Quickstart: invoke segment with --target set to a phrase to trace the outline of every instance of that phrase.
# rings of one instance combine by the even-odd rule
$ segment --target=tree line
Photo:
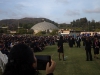
[[[86,16],[85,18],[82,18],[74,20],[71,22],[69,23],[71,24],[67,24],[65,23],[59,24],[55,22],[45,18],[30,18],[16,19],[11,19],[1,20],[0,23],[1,28],[3,25],[4,27],[7,26],[9,27],[5,29],[0,28],[0,33],[9,33],[8,30],[15,30],[18,32],[16,33],[25,34],[23,33],[31,34],[35,31],[29,29],[31,28],[31,27],[40,22],[47,21],[45,22],[49,22],[55,25],[60,29],[71,29],[73,31],[100,31],[100,21],[98,22],[97,22],[94,20],[91,21],[87,20]],[[56,34],[57,30],[56,32],[55,29],[53,33],[51,33],[52,35]],[[44,32],[39,32],[39,34],[44,34]]]
[[[100,31],[100,22],[97,22],[94,20],[91,21],[87,20],[86,16],[85,18],[81,18],[76,20],[74,20],[70,23],[71,24],[66,27],[70,28],[75,31]]]
[[[60,29],[71,29],[73,31],[96,31],[94,32],[99,31],[100,31],[100,21],[98,22],[97,22],[94,20],[91,21],[87,20],[86,16],[85,18],[82,18],[74,20],[71,22],[69,23],[71,24],[65,24],[67,23],[60,24],[58,25]]]

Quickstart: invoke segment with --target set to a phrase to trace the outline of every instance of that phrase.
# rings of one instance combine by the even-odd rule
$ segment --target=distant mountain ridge
[[[57,26],[58,26],[58,23],[55,22],[45,18],[31,18],[25,17],[27,18],[15,19],[8,19],[0,20],[0,26],[8,26],[9,29],[13,29],[11,28],[15,29],[19,26],[17,25],[21,25],[28,24],[26,25],[30,24],[34,26],[36,24],[44,21],[52,23]]]

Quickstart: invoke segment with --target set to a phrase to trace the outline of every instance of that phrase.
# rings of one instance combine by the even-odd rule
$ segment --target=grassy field
[[[86,61],[86,54],[83,46],[80,47],[82,48],[75,48],[77,47],[69,48],[69,47],[67,43],[64,43],[64,53],[66,57],[67,55],[67,57],[66,61],[61,61],[63,60],[59,61],[58,58],[57,46],[55,45],[51,46],[47,46],[44,51],[35,53],[37,55],[41,54],[42,55],[46,54],[51,55],[52,59],[56,62],[56,67],[54,73],[54,75],[100,75],[100,56],[99,54],[99,59],[94,59],[93,57],[93,61]],[[46,75],[45,72],[46,71],[40,71],[40,74],[42,75]],[[93,49],[92,51],[92,57],[93,55]],[[1,75],[1,71],[0,70],[0,75]]]

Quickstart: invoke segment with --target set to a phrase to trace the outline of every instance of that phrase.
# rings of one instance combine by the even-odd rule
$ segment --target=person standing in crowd
[[[34,53],[29,46],[23,43],[19,43],[19,44],[14,45],[10,52],[9,56],[8,57],[8,61],[5,67],[5,69],[3,73],[3,75],[37,75],[37,60],[34,54]],[[47,63],[46,68],[46,75],[53,75],[53,73],[55,69],[56,64],[52,59],[51,62],[51,66],[49,62]]]
[[[73,47],[73,40],[72,36],[69,36],[68,41],[70,49],[71,48]]]
[[[63,36],[60,36],[60,38],[57,45],[58,47],[59,59],[60,61],[61,59],[60,55],[62,54],[63,62],[64,60],[64,55],[63,44],[64,40],[63,42]]]
[[[3,73],[6,63],[8,62],[8,58],[7,55],[2,52],[3,50],[3,42],[0,41],[0,67]]]
[[[91,50],[92,43],[89,37],[86,37],[85,45],[86,55],[86,61],[90,61],[88,60],[92,61],[92,57]]]
[[[9,53],[9,49],[5,46],[5,42],[6,41],[2,40],[0,42],[0,50],[2,53],[7,55],[7,57]]]
[[[97,58],[98,59],[99,50],[100,46],[100,42],[99,42],[98,38],[95,38],[94,42],[93,43],[94,54],[94,58]]]
[[[83,46],[85,46],[86,36],[83,35],[82,38]]]
[[[79,36],[77,36],[76,41],[77,47],[79,47],[80,49],[81,43],[80,45],[81,39]]]
[[[72,43],[75,47],[75,39],[73,35],[72,38],[72,42],[74,43]]]

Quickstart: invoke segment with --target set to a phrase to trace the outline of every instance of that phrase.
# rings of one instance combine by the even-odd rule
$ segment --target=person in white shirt
[[[6,54],[2,54],[2,52],[0,51],[0,67],[2,69],[2,72],[4,71],[4,68],[5,68],[6,63],[8,62],[8,58]],[[0,49],[1,50],[1,49]]]

